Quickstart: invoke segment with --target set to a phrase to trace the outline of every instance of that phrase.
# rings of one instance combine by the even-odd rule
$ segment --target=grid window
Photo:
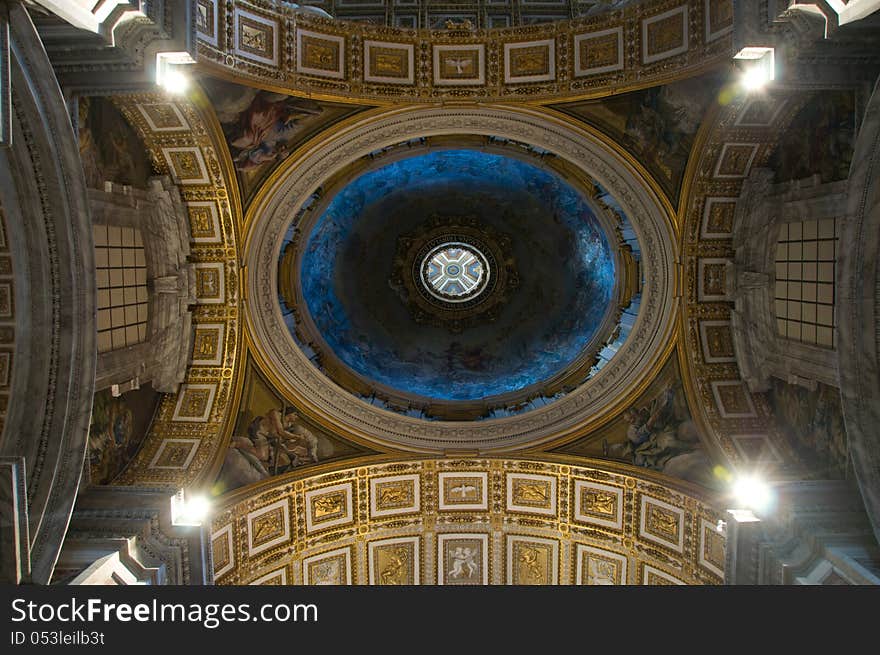
[[[802,342],[829,348],[835,348],[835,290],[834,286],[836,259],[838,244],[838,225],[836,219],[822,219],[781,225],[777,247],[775,267],[776,275],[774,308],[778,330],[781,336]]]
[[[98,312],[97,319],[99,352],[111,351],[145,341],[146,337],[147,313],[146,264],[142,235],[138,229],[99,225],[94,225],[94,231]]]

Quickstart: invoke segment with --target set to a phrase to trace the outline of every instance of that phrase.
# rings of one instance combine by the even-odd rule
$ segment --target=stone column
[[[880,542],[880,85],[874,91],[855,144],[846,203],[846,218],[841,233],[842,250],[837,272],[839,367],[841,399],[853,469],[877,537]]]
[[[58,83],[27,9],[19,2],[6,2],[10,44],[9,66],[12,98],[8,147],[0,147],[0,202],[7,226],[3,239],[9,252],[14,283],[14,300],[3,312],[14,316],[14,328],[4,326],[1,338],[12,358],[6,358],[9,392],[4,428],[0,437],[0,456],[25,460],[15,473],[17,486],[25,485],[27,526],[21,521],[23,509],[8,478],[2,510],[19,524],[18,541],[25,535],[30,547],[18,549],[21,559],[10,576],[41,583],[49,580],[63,540],[83,470],[94,387],[96,350],[95,267],[90,213],[76,137]]]

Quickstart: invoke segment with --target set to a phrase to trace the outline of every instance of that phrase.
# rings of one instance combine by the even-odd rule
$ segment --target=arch
[[[875,86],[856,140],[850,172],[845,219],[840,238],[847,246],[840,251],[837,276],[838,310],[838,360],[840,387],[845,423],[853,467],[875,535],[880,542],[880,433],[877,428],[880,423],[880,334],[878,310],[880,306],[880,243],[876,237],[880,232],[880,86]]]
[[[721,515],[713,498],[694,487],[636,467],[576,458],[450,458],[436,459],[369,457],[345,468],[306,474],[290,474],[239,490],[220,500],[211,525],[215,580],[221,584],[721,584],[724,572],[724,536],[716,529]]]
[[[15,283],[15,344],[12,358],[11,393],[0,449],[3,456],[24,458],[24,468],[18,474],[26,477],[27,530],[20,540],[29,542],[32,581],[47,584],[58,556],[77,493],[84,462],[95,375],[96,347],[94,253],[89,208],[77,142],[65,103],[43,46],[23,5],[13,4],[9,8],[12,102],[12,145],[0,150],[0,203],[6,216]]]

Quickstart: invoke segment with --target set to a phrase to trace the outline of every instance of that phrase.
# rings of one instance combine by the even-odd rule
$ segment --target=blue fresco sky
[[[313,227],[303,254],[300,279],[309,314],[330,348],[344,364],[363,377],[408,393],[444,401],[481,399],[516,391],[552,377],[578,357],[594,336],[614,296],[615,259],[597,219],[578,191],[554,173],[518,159],[472,150],[435,151],[401,160],[361,175],[337,193]],[[390,288],[391,258],[398,237],[420,221],[427,221],[426,208],[444,213],[474,216],[511,236],[513,254],[521,282],[497,320],[456,334],[409,320],[402,302]]]

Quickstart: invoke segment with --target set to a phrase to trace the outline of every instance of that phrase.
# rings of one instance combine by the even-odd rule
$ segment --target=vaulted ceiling
[[[760,468],[786,478],[849,476],[840,394],[828,384],[755,388],[743,374],[735,351],[733,273],[741,192],[755,169],[771,168],[778,183],[817,175],[825,183],[847,177],[855,137],[856,93],[790,91],[748,96],[737,87],[730,63],[733,17],[731,2],[557,3],[514,3],[504,12],[485,2],[454,6],[323,3],[340,21],[305,13],[288,22],[282,5],[199,0],[197,84],[188,97],[124,96],[112,100],[128,131],[117,145],[87,120],[80,124],[81,151],[94,154],[95,168],[139,171],[121,152],[146,152],[155,172],[170,174],[179,186],[192,224],[200,293],[194,321],[203,338],[178,394],[162,396],[147,433],[134,444],[113,483],[210,487],[218,498],[213,531],[215,574],[225,583],[398,582],[541,582],[718,583],[723,575],[722,537],[715,529],[720,491],[733,470]],[[491,281],[484,295],[460,304],[432,296],[423,276],[427,254],[448,243],[478,250]]]

